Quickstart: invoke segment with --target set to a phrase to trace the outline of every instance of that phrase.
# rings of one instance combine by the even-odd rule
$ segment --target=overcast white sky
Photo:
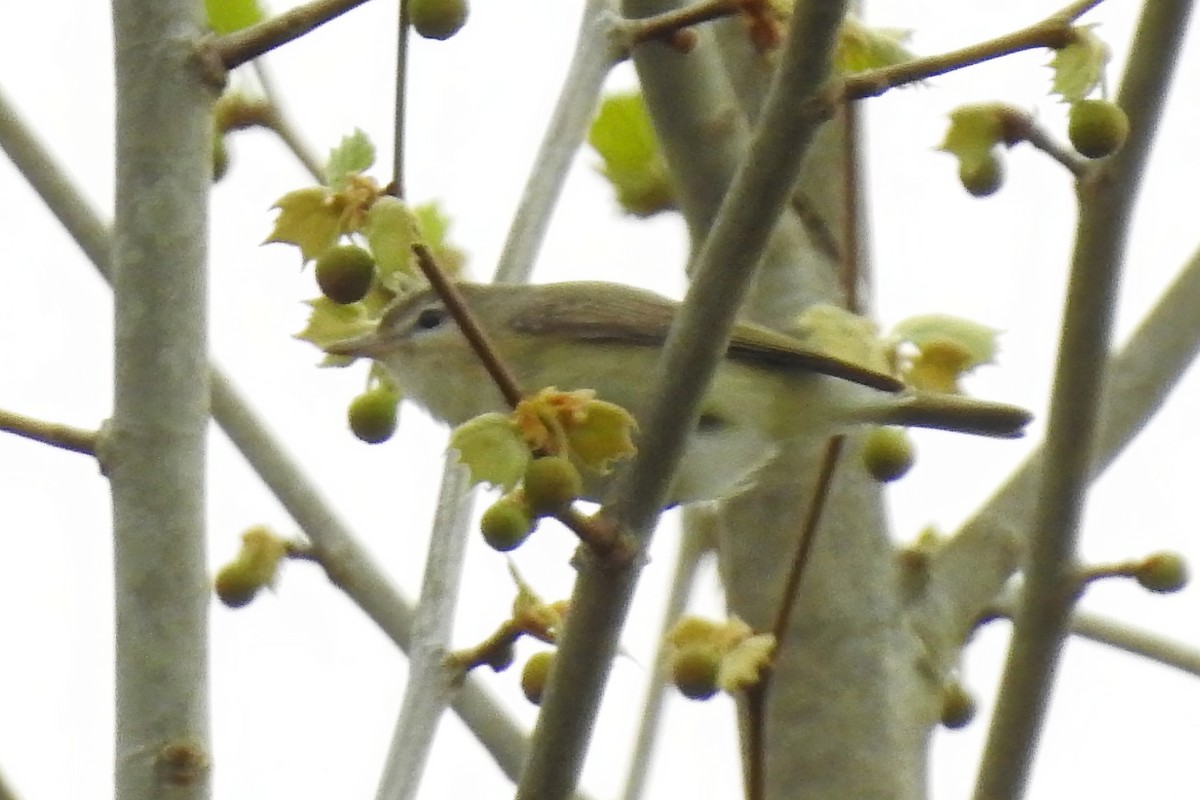
[[[1073,222],[1069,176],[1028,147],[1010,153],[1007,185],[991,200],[973,201],[957,186],[953,159],[936,151],[949,109],[962,102],[1004,99],[1033,110],[1056,132],[1065,129],[1063,108],[1048,96],[1047,56],[1033,53],[869,101],[872,247],[884,326],[916,313],[947,310],[1005,330],[1001,360],[971,381],[972,391],[1044,412]],[[231,171],[212,199],[212,352],[407,594],[418,590],[442,434],[416,413],[407,413],[400,435],[385,447],[366,447],[345,432],[344,407],[364,381],[364,368],[317,372],[315,350],[292,339],[315,287],[290,247],[262,246],[275,198],[310,181],[265,133],[235,136]],[[110,796],[111,648],[109,513],[106,484],[90,460],[13,438],[0,438],[0,500],[6,508],[0,575],[0,768],[24,800]],[[212,611],[217,797],[367,797],[373,793],[404,683],[404,662],[382,635],[309,564],[288,567],[277,592],[240,612]],[[572,48],[580,1],[478,4],[458,38],[413,46],[409,181],[412,198],[442,200],[477,277],[489,275]],[[6,289],[0,320],[0,407],[81,426],[95,426],[110,410],[110,292],[7,161],[0,158],[0,245]],[[1200,687],[1195,680],[1131,657],[1076,642],[1068,650],[1030,797],[1149,795],[1196,796]],[[111,211],[113,106],[109,11],[103,3],[10,4],[0,31],[0,86],[107,218]],[[1173,548],[1200,562],[1194,507],[1197,382],[1190,376],[1140,442],[1098,483],[1088,512],[1083,552],[1090,559],[1120,559]],[[375,0],[268,59],[305,138],[322,152],[357,126],[387,151],[391,120],[394,3]],[[679,220],[624,221],[585,152],[578,159],[534,276],[539,282],[576,276],[628,281],[677,295],[686,240]],[[1196,246],[1194,199],[1200,168],[1195,149],[1200,51],[1187,49],[1143,196],[1121,303],[1123,336]],[[971,511],[1041,435],[1038,422],[1026,443],[995,443],[918,433],[921,458],[914,472],[890,491],[898,537],[932,523],[950,529]],[[676,537],[659,535],[628,632],[611,688],[623,698],[602,716],[585,784],[598,797],[612,796],[621,785],[635,702],[643,690]],[[734,797],[739,785],[728,700],[696,705],[674,700],[648,797]],[[1004,3],[891,1],[868,8],[875,23],[915,29],[914,49],[929,54],[1020,27],[1057,6],[1025,0]],[[241,530],[262,522],[288,534],[296,527],[214,428],[210,494],[211,558],[215,566],[234,554]],[[963,797],[971,785],[1006,633],[998,624],[970,647],[965,679],[980,694],[982,717],[964,732],[937,734],[932,783],[938,800]],[[508,791],[497,770],[452,717],[443,728],[421,797],[503,797]],[[1090,590],[1085,606],[1200,644],[1200,591],[1158,598],[1123,581]],[[512,596],[502,558],[473,541],[455,642],[465,645],[487,634]],[[569,593],[571,540],[562,531],[544,530],[515,560],[546,598]],[[1091,16],[1116,51],[1115,83],[1136,3],[1111,0]],[[518,718],[533,723],[513,672],[486,679]],[[714,577],[705,574],[699,607],[714,613],[721,607]],[[620,69],[612,85],[630,86],[633,72]]]

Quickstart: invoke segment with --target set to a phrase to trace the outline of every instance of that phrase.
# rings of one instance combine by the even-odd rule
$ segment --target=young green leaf
[[[1003,104],[990,103],[960,106],[950,113],[951,124],[939,149],[952,154],[959,160],[959,174],[971,175],[989,166],[996,159],[995,148],[1007,139],[1008,118],[1013,111]]]
[[[920,349],[935,341],[951,341],[961,346],[968,355],[973,366],[991,362],[996,356],[999,330],[968,319],[944,314],[929,314],[910,317],[897,324],[891,332],[892,338],[911,343]]]
[[[911,32],[898,29],[868,27],[852,15],[846,17],[840,29],[834,60],[835,67],[843,72],[852,73],[895,65],[913,59],[915,54],[903,45],[911,38]]]
[[[1099,83],[1103,76],[1103,71],[1110,57],[1109,47],[1093,32],[1091,25],[1074,28],[1074,42],[1057,51],[1049,66],[1054,70],[1052,91],[1059,94],[1067,102],[1076,102],[1087,96]]]
[[[617,191],[618,202],[626,212],[643,218],[675,207],[675,201],[666,166],[641,95],[635,92],[605,97],[589,131],[588,141],[603,160],[600,170]]]
[[[349,175],[362,173],[373,165],[375,158],[375,149],[373,144],[364,132],[356,128],[353,133],[343,138],[339,145],[331,150],[325,169],[325,184],[336,191],[345,188]]]
[[[412,207],[412,212],[415,217],[422,241],[428,246],[442,270],[453,276],[462,274],[466,259],[464,252],[450,242],[448,236],[451,220],[435,200]]]
[[[223,35],[242,29],[261,22],[265,16],[262,9],[257,0],[205,0],[205,7],[208,25],[216,34]]]
[[[366,214],[363,230],[376,261],[380,279],[389,285],[394,285],[393,277],[399,273],[402,278],[410,278],[415,275],[412,247],[419,239],[416,217],[404,202],[388,194],[377,199]]]
[[[498,412],[490,412],[476,417],[455,428],[451,435],[449,447],[458,451],[460,461],[468,467],[473,483],[485,482],[502,488],[507,491],[512,490],[523,477],[531,455],[524,439],[513,424],[509,415]]]
[[[273,207],[280,211],[272,231],[265,241],[292,244],[299,248],[304,262],[315,259],[335,244],[341,232],[342,220],[342,209],[330,201],[331,194],[326,187],[316,186],[289,192],[279,199]]]
[[[585,403],[582,416],[578,420],[564,426],[571,453],[590,469],[600,473],[610,472],[612,461],[631,457],[638,451],[632,440],[632,434],[637,428],[636,420],[623,407],[601,400],[591,399]]]
[[[297,339],[307,341],[321,349],[328,345],[363,335],[374,330],[377,325],[379,312],[371,301],[349,304],[339,304],[323,296],[306,302],[311,309],[305,328],[293,337]],[[321,366],[344,366],[354,362],[354,357],[327,355]],[[366,299],[373,299],[373,294]]]

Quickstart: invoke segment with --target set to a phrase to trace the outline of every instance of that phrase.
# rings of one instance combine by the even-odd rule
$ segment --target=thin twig
[[[502,361],[488,334],[478,322],[462,294],[440,268],[427,246],[418,242],[412,246],[418,265],[453,317],[460,330],[512,409],[525,397],[511,371]]]
[[[1068,170],[1077,179],[1084,178],[1094,163],[1082,157],[1072,149],[1064,145],[1052,137],[1031,115],[1024,114],[1024,124],[1022,130],[1022,138],[1034,147],[1044,152]]]
[[[32,440],[70,451],[94,456],[98,436],[98,432],[77,428],[62,424],[43,421],[0,409],[0,431],[5,431]]]
[[[735,15],[739,13],[743,5],[742,0],[702,0],[691,5],[649,17],[621,20],[616,32],[627,51],[639,44],[651,41],[660,41],[670,44],[681,31],[702,23]]]
[[[1127,652],[1182,671],[1200,677],[1200,650],[1187,644],[1167,638],[1141,628],[1118,621],[1104,615],[1080,610],[1076,610],[1070,619],[1069,630],[1074,635]],[[997,618],[1012,619],[1018,597],[1010,593],[986,610],[986,616],[993,619]]]
[[[294,8],[260,23],[225,35],[210,41],[208,45],[226,69],[231,70],[301,36],[364,3],[367,0],[313,0],[313,2]]]
[[[816,535],[829,495],[833,478],[846,438],[840,435],[831,438],[826,447],[820,470],[800,535],[797,541],[791,568],[786,581],[773,622],[772,631],[776,640],[776,653],[781,649],[787,632],[790,628],[790,622],[802,577],[810,558]]]
[[[797,540],[795,552],[773,621],[772,632],[775,638],[775,659],[780,656],[798,596],[801,579],[809,562],[816,535],[830,492],[833,477],[845,440],[845,436],[835,436],[828,442],[804,521]],[[765,793],[766,726],[765,711],[773,670],[763,671],[760,681],[747,691],[747,750],[748,754],[747,797],[751,800],[761,800]]]
[[[268,126],[280,139],[288,149],[316,181],[324,182],[324,166],[308,145],[302,141],[286,109],[269,68],[264,60],[256,59],[252,64],[270,110],[270,116],[267,121]]]
[[[1074,36],[1073,22],[1103,0],[1087,0],[1072,4],[1039,22],[1017,31],[943,54],[912,59],[898,64],[864,71],[849,75],[834,84],[831,99],[843,101],[878,96],[893,88],[920,81],[1026,50],[1045,48],[1059,49],[1071,43]]]
[[[399,198],[404,198],[406,194],[404,149],[405,143],[407,95],[409,38],[410,40],[409,0],[400,0],[398,13],[393,137],[393,163],[391,187],[393,194]]]

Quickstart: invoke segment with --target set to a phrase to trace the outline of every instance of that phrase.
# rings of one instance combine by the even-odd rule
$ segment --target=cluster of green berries
[[[538,518],[563,513],[582,492],[582,476],[568,458],[561,456],[545,456],[531,459],[526,467],[522,491],[505,495],[490,506],[483,514],[480,525],[482,533],[489,546],[500,552],[510,551],[525,541],[535,528]]]

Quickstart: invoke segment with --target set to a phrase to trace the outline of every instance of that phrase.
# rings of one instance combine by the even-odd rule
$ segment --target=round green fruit
[[[915,450],[907,433],[903,428],[889,427],[876,427],[866,435],[863,446],[862,457],[864,465],[875,480],[882,482],[890,482],[898,479],[907,473],[915,461]]]
[[[1159,593],[1168,593],[1178,591],[1186,586],[1189,578],[1187,564],[1180,554],[1172,552],[1160,552],[1147,557],[1139,566],[1135,573],[1135,577],[1139,584],[1151,591]]]
[[[1081,100],[1071,105],[1068,123],[1068,136],[1072,144],[1079,153],[1089,158],[1101,158],[1113,154],[1124,144],[1129,132],[1129,120],[1124,111],[1114,103],[1102,100]]]
[[[250,603],[263,586],[256,570],[250,565],[241,560],[236,560],[220,568],[214,580],[214,590],[219,600],[228,608],[240,608]]]
[[[999,155],[992,151],[987,157],[971,163],[960,162],[959,176],[962,184],[969,193],[976,197],[985,197],[993,194],[1002,186],[1004,176],[1003,163]]]
[[[391,438],[397,427],[397,409],[398,399],[395,393],[385,388],[379,387],[360,394],[351,401],[348,410],[348,420],[351,430],[358,439],[370,444],[378,444]]]
[[[944,687],[942,701],[941,722],[948,729],[955,730],[963,728],[973,720],[977,712],[977,705],[973,696],[957,682],[953,682]]]
[[[516,548],[528,538],[534,527],[534,521],[528,509],[522,504],[509,497],[503,497],[487,508],[481,517],[480,528],[485,540],[489,546],[500,552],[507,552]]]
[[[526,468],[523,484],[526,502],[532,514],[537,517],[553,515],[563,511],[582,493],[582,479],[578,470],[567,458],[559,456],[548,456],[531,459]]]
[[[440,40],[448,39],[461,29],[469,16],[469,8],[467,0],[410,0],[408,9],[410,21],[418,34],[425,38]]]
[[[318,285],[323,294],[332,301],[339,304],[350,304],[363,299],[371,288],[375,273],[375,259],[366,249],[353,245],[344,245],[330,248],[317,259],[315,271]]]
[[[554,651],[541,651],[531,656],[526,662],[521,674],[521,688],[527,699],[535,705],[540,705],[554,661]]]
[[[671,661],[671,677],[674,684],[684,696],[694,700],[707,700],[718,692],[718,681],[721,659],[719,654],[712,647],[691,647],[678,652]]]

